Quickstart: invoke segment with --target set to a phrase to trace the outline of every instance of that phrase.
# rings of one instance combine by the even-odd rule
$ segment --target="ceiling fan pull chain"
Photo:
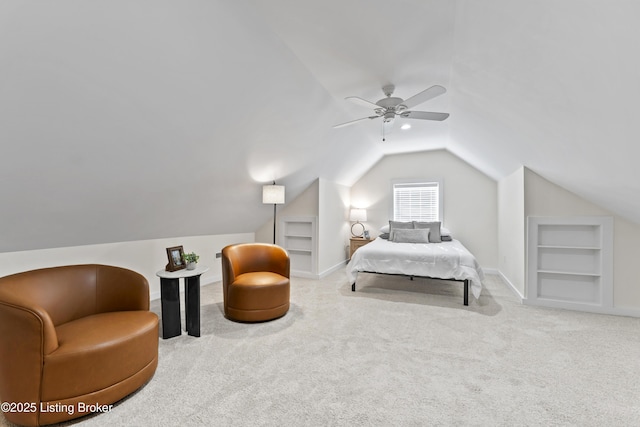
[[[384,142],[386,141],[385,136],[385,131],[384,120],[382,123],[382,141]]]

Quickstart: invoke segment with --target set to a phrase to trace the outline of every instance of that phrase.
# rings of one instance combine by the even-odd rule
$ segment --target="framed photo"
[[[370,239],[370,235],[369,230],[365,230],[364,233],[364,239]]]
[[[176,246],[174,247],[166,248],[167,255],[169,263],[166,266],[165,270],[170,272],[180,270],[186,268],[186,264],[183,258],[184,255],[183,246]]]

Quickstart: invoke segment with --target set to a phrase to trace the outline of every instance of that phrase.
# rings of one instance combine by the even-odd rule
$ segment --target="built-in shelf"
[[[307,253],[311,254],[314,252],[311,250],[305,249],[291,248],[291,247],[286,250],[290,252],[294,252]]]
[[[592,247],[572,246],[561,246],[553,245],[555,246],[543,245],[538,245],[538,248],[557,249],[588,250],[601,250],[601,248],[599,247]]]
[[[569,271],[549,270],[538,270],[538,273],[544,273],[551,274],[564,275],[585,276],[591,276],[598,277],[602,276],[600,274],[592,273],[584,273],[573,271]]]
[[[549,306],[589,311],[605,311],[613,306],[613,285],[612,281],[613,255],[613,219],[609,217],[528,217],[527,304]]]
[[[295,276],[308,277],[313,277],[316,273],[317,243],[316,245],[316,217],[310,216],[302,216],[300,217],[284,217],[280,218],[280,244],[288,251],[291,265],[291,274]]]

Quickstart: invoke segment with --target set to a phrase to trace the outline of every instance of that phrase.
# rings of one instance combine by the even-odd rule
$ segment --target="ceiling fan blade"
[[[432,112],[414,111],[406,111],[401,114],[401,117],[415,119],[428,120],[443,121],[449,117],[449,113]]]
[[[443,86],[435,85],[409,98],[401,103],[409,109],[425,102],[429,100],[445,93],[447,91]]]
[[[343,123],[342,124],[334,125],[333,128],[339,128],[347,126],[364,120],[369,119],[373,119],[381,117],[376,115],[377,116],[371,116],[358,119]]]
[[[355,96],[352,96],[344,98],[358,105],[362,106],[366,108],[371,108],[378,109],[381,107],[376,104],[361,98]]]

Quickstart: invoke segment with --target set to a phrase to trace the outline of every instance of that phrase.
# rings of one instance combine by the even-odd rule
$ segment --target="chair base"
[[[287,303],[277,307],[269,309],[250,310],[242,309],[236,309],[232,307],[225,307],[225,317],[230,320],[238,322],[251,323],[271,321],[284,316],[289,311],[289,303]]]
[[[119,401],[136,391],[146,384],[153,376],[156,370],[158,362],[157,356],[143,369],[131,377],[124,380],[119,383],[105,389],[81,396],[77,397],[49,402],[41,402],[42,407],[54,407],[58,405],[63,408],[80,408],[79,403],[82,402],[86,404],[81,406],[91,410],[91,405],[97,404],[103,408]],[[76,410],[72,415],[64,411],[40,413],[39,420],[37,425],[46,425],[66,421],[88,415],[92,412],[80,412]]]

